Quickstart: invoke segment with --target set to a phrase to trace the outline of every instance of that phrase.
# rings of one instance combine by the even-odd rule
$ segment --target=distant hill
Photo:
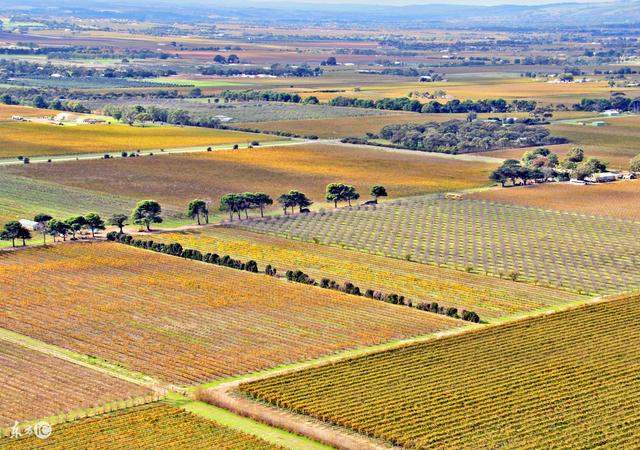
[[[227,2],[215,2],[208,0],[189,0],[178,2],[174,0],[142,0],[138,2],[130,2],[122,0],[90,0],[80,3],[69,0],[60,0],[54,4],[44,0],[6,0],[7,5],[2,5],[7,11],[44,12],[53,15],[71,14],[85,16],[147,18],[173,20],[202,20],[205,16],[228,21],[285,23],[290,25],[298,23],[320,24],[325,23],[362,25],[371,24],[383,24],[408,27],[421,26],[473,28],[550,28],[640,24],[640,0],[623,0],[600,3],[574,3],[570,2],[542,5],[517,5],[483,6],[436,4],[419,4],[408,6],[389,6],[354,4],[318,4],[277,1],[271,2],[238,2],[232,6]]]

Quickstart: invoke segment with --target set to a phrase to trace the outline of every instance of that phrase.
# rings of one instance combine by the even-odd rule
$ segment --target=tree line
[[[361,99],[352,97],[338,96],[328,102],[329,106],[401,111],[406,111],[431,114],[436,113],[466,113],[470,112],[481,113],[500,113],[521,111],[530,112],[535,110],[537,106],[537,102],[532,100],[514,100],[509,103],[503,99],[487,99],[475,101],[469,100],[460,101],[456,99],[443,103],[434,100],[427,103],[423,103],[417,100],[408,97],[392,98],[385,98],[377,100]]]

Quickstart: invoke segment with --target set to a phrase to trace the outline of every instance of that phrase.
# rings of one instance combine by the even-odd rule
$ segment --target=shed
[[[606,122],[602,121],[595,121],[591,123],[591,126],[600,127],[609,125]]]
[[[30,220],[24,219],[20,219],[19,222],[22,226],[32,231],[35,231],[37,226],[38,226],[38,222],[37,222]]]

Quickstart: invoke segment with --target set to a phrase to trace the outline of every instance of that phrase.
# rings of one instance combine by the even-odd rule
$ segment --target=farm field
[[[187,110],[192,118],[208,118],[212,116],[222,116],[232,118],[231,123],[244,122],[269,122],[279,120],[325,119],[330,118],[343,120],[343,118],[370,116],[383,116],[387,113],[383,111],[357,108],[337,107],[326,105],[298,104],[274,102],[260,102],[256,101],[246,102],[215,103],[209,98],[183,99],[151,99],[147,100],[138,98],[128,99],[89,101],[84,104],[93,111],[102,111],[107,104],[122,107],[133,107],[139,105],[146,107],[150,105],[173,110],[180,109]]]
[[[639,245],[634,237],[640,232],[640,224],[600,217],[586,217],[570,213],[475,200],[448,200],[441,196],[425,196],[387,203],[377,207],[344,208],[327,212],[293,216],[272,217],[242,222],[235,225],[249,230],[308,241],[315,239],[320,243],[339,246],[371,253],[506,277],[512,277],[584,293],[601,294],[640,289],[640,276],[637,269]]]
[[[128,213],[140,199],[121,195],[116,195],[80,188],[71,187],[44,181],[10,175],[0,170],[0,223],[22,219],[32,219],[36,214],[44,212],[59,218],[65,218],[90,212],[95,212],[106,218],[115,213]],[[183,208],[172,208],[167,205],[162,209],[169,218],[162,226],[170,225],[179,220]],[[37,235],[34,240],[39,240]]]
[[[80,409],[151,394],[148,389],[37,351],[26,348],[0,339],[0,381],[3,393],[0,399],[0,428],[11,427],[16,420],[20,422],[43,418]]]
[[[365,199],[372,185],[384,183],[391,197],[396,197],[479,187],[491,185],[487,177],[496,164],[448,159],[417,152],[402,152],[346,147],[338,145],[305,144],[273,147],[135,158],[116,158],[108,160],[86,160],[24,166],[20,165],[3,168],[4,173],[34,180],[127,198],[153,198],[172,210],[183,210],[190,200],[198,197],[213,200],[216,209],[220,197],[229,192],[264,191],[274,198],[291,189],[300,189],[319,205],[324,202],[325,185],[332,182],[343,182],[355,185]]]
[[[456,326],[462,322],[447,317],[294,283],[290,284],[275,278],[173,257],[114,243],[86,243],[25,250],[11,254],[0,254],[0,278],[5,286],[0,313],[0,326],[73,351],[94,355],[167,382],[183,385],[204,382],[332,353],[341,350],[424,334]]]
[[[635,296],[586,306],[563,312],[453,336],[244,384],[239,388],[252,397],[409,448],[570,448],[632,448],[636,445],[640,394],[635,387],[639,356],[634,344],[640,336],[640,327],[627,321],[629,316],[640,313],[640,297]]]
[[[74,448],[107,448],[117,450],[128,450],[134,448],[190,449],[261,450],[276,450],[281,448],[254,436],[233,430],[173,406],[160,402],[101,415],[55,426],[50,437],[44,440],[32,436],[18,439],[6,438],[0,440],[0,449],[25,450],[47,449],[56,450],[66,450]]]
[[[610,217],[617,219],[640,221],[640,181],[634,180],[583,186],[577,186],[566,183],[555,183],[531,185],[525,188],[505,189],[497,189],[474,193],[469,195],[470,198],[520,205],[554,209],[582,214]]]
[[[87,153],[97,153],[119,151],[134,151],[138,149],[148,149],[182,147],[201,145],[215,145],[250,142],[254,140],[265,141],[281,139],[269,136],[259,136],[254,134],[202,128],[162,126],[146,127],[134,127],[119,124],[103,125],[59,126],[40,123],[9,122],[0,124],[0,158],[24,156],[46,156]]]
[[[466,114],[430,114],[389,112],[389,115],[380,115],[372,117],[354,117],[335,119],[291,120],[276,120],[265,122],[247,122],[240,124],[246,127],[255,128],[265,131],[284,131],[304,135],[316,135],[322,138],[333,139],[351,136],[361,136],[367,133],[379,133],[384,126],[393,124],[412,123],[443,122],[451,120],[466,120]],[[488,113],[477,115],[481,119],[491,117],[527,117],[527,113],[514,113],[496,114]],[[574,112],[555,112],[553,118],[570,117],[579,117],[585,113],[571,114]]]
[[[417,302],[437,302],[442,305],[475,311],[484,320],[521,312],[577,301],[585,297],[534,285],[490,278],[483,275],[471,274],[397,259],[368,255],[358,252],[304,242],[292,242],[287,239],[230,228],[214,227],[153,235],[154,242],[172,243],[179,242],[185,248],[194,248],[204,253],[211,252],[245,260],[254,259],[262,266],[272,264],[282,275],[288,270],[301,270],[317,280],[327,277],[340,283],[349,281],[364,289],[379,290],[384,293],[395,292]]]

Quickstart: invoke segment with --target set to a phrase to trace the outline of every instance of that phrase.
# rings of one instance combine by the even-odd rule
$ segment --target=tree
[[[65,222],[68,225],[69,229],[72,233],[72,239],[76,240],[76,233],[82,229],[87,224],[86,219],[82,216],[77,216],[66,219]]]
[[[54,237],[54,241],[55,243],[55,238],[61,236],[63,239],[63,241],[66,241],[66,237],[70,230],[69,225],[64,221],[53,219],[48,222],[47,228],[48,226],[48,233]]]
[[[570,149],[566,156],[565,155],[565,160],[568,161],[576,163],[582,162],[584,159],[584,151],[583,149],[578,147],[573,147],[575,148]]]
[[[333,202],[336,209],[338,204],[338,203],[345,200],[344,191],[345,185],[341,183],[332,183],[326,186],[326,195],[325,197],[327,202]]]
[[[575,171],[575,175],[578,180],[583,180],[588,177],[596,173],[606,171],[606,164],[603,162],[595,158],[589,158],[586,160],[581,162],[576,166]]]
[[[201,225],[201,216],[204,217],[206,223],[209,224],[209,212],[207,207],[207,203],[203,200],[199,199],[195,199],[188,203],[187,213],[189,217],[197,219],[198,225]]]
[[[520,177],[523,173],[523,169],[518,160],[512,159],[508,159],[497,169],[492,172],[490,176],[490,180],[501,183],[502,187],[504,187],[507,180],[511,180],[513,185],[515,185],[515,180]]]
[[[0,233],[0,239],[12,242],[12,247],[15,247],[15,240],[21,238],[21,231],[24,227],[17,221],[12,221],[5,224],[2,231]]]
[[[344,187],[343,196],[346,201],[347,201],[349,206],[351,206],[351,202],[352,200],[356,200],[360,198],[360,194],[357,191],[354,186],[349,185],[345,185]]]
[[[26,240],[28,240],[32,239],[32,236],[30,230],[23,226],[21,226],[21,227],[18,231],[16,238],[22,240],[22,245],[26,247]]]
[[[229,193],[222,196],[219,208],[221,211],[225,211],[229,212],[230,217],[230,221],[233,221],[233,214],[235,211],[238,215],[239,220],[240,218],[240,210],[242,199],[240,195],[236,193]]]
[[[297,190],[291,190],[286,194],[292,199],[293,203],[292,208],[294,206],[298,206],[301,213],[302,209],[310,206],[314,203],[302,192]]]
[[[131,219],[134,224],[145,226],[147,231],[151,231],[150,224],[155,223],[162,223],[163,219],[161,216],[161,206],[158,202],[151,200],[145,200],[138,203],[132,213]]]
[[[265,207],[273,204],[273,200],[268,194],[261,192],[258,192],[250,194],[250,201],[256,208],[260,209],[261,217],[264,217],[264,209]]]
[[[33,230],[42,232],[43,240],[43,244],[46,244],[47,225],[50,220],[52,220],[52,216],[47,214],[41,213],[35,216],[33,220],[37,223]]]
[[[371,194],[375,199],[377,201],[379,197],[387,197],[388,195],[386,190],[384,186],[378,185],[374,185],[371,189]]]
[[[110,218],[109,223],[110,225],[115,226],[119,228],[119,231],[122,235],[124,226],[127,225],[128,216],[121,214],[115,214]]]
[[[632,158],[630,162],[630,166],[629,169],[631,172],[638,173],[640,172],[640,154]]]
[[[85,216],[86,225],[92,234],[92,238],[95,238],[95,233],[98,231],[105,230],[105,223],[103,219],[96,213],[90,213]]]
[[[292,209],[295,205],[295,202],[293,198],[290,197],[288,193],[286,193],[278,197],[277,202],[279,203],[283,210],[285,215],[287,214],[287,209],[291,207]]]

